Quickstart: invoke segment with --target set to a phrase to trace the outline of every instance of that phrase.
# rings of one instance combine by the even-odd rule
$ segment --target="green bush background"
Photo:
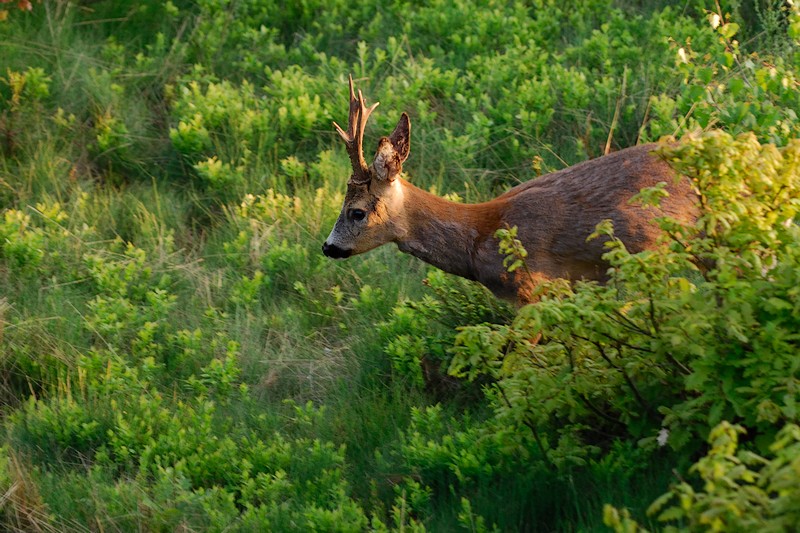
[[[800,203],[800,69],[798,8],[784,1],[559,1],[298,2],[214,0],[152,2],[43,0],[26,10],[0,3],[0,249],[0,521],[3,529],[22,531],[489,531],[572,531],[658,529],[788,531],[800,521],[798,402],[800,387],[800,239],[794,219]],[[388,247],[340,263],[327,260],[319,251],[341,205],[350,164],[330,123],[345,121],[349,73],[370,101],[382,101],[367,130],[367,149],[407,111],[415,127],[406,171],[417,185],[461,201],[483,201],[520,182],[606,152],[670,135],[683,139],[662,154],[691,179],[704,200],[699,229],[660,220],[670,237],[659,250],[631,256],[618,243],[608,249],[616,270],[609,285],[548,286],[542,303],[517,309],[495,300],[482,287],[450,277]],[[641,200],[656,201],[661,192],[652,189]]]

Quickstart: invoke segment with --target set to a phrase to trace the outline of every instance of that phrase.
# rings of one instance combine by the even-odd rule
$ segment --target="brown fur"
[[[402,184],[408,198],[408,236],[395,240],[400,248],[448,272],[481,282],[500,297],[527,301],[536,282],[554,278],[604,280],[608,266],[602,259],[604,239],[585,240],[601,221],[611,219],[616,235],[633,253],[652,248],[660,233],[652,218],[666,214],[688,222],[696,216],[696,199],[686,179],[677,180],[670,166],[650,153],[655,145],[643,145],[624,150],[523,183],[497,198],[485,203],[468,205],[452,203],[425,192],[403,180]],[[518,226],[518,237],[528,252],[527,267],[532,276],[522,272],[515,276],[506,274],[494,235],[499,228]],[[670,196],[664,199],[660,210],[630,204],[629,199],[642,188],[653,186],[665,181]]]

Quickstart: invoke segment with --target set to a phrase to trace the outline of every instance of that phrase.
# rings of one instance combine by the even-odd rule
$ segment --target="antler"
[[[368,108],[360,89],[356,98],[352,76],[349,77],[350,97],[350,107],[347,133],[337,123],[333,122],[335,128],[345,143],[353,169],[353,180],[357,182],[369,181],[370,177],[367,164],[363,154],[363,137],[366,123],[370,114],[379,105],[378,101]]]

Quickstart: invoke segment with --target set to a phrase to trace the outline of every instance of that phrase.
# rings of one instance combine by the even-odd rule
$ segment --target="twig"
[[[605,352],[603,346],[598,342],[594,342],[595,345],[602,358],[613,368],[620,372],[637,400],[648,413],[652,413],[652,409],[648,402],[643,398],[630,377],[625,370],[625,369],[615,364]]]
[[[617,101],[615,110],[604,151],[604,155],[609,155],[614,130],[617,124],[622,103],[626,98],[627,75],[628,71],[627,64],[624,68],[623,73],[621,92],[620,96]]]
[[[538,430],[534,424],[527,419],[523,419],[521,422],[531,430],[535,441],[542,454],[545,463],[551,470],[556,471],[556,466],[550,459],[539,435]],[[514,409],[504,390],[501,383],[497,383],[497,388],[500,392],[501,396],[509,409]]]

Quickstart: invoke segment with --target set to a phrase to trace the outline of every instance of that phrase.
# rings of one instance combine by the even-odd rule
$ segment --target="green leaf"
[[[723,37],[728,40],[732,39],[738,32],[740,28],[738,24],[733,22],[729,22],[722,25],[717,28],[717,32]]]

